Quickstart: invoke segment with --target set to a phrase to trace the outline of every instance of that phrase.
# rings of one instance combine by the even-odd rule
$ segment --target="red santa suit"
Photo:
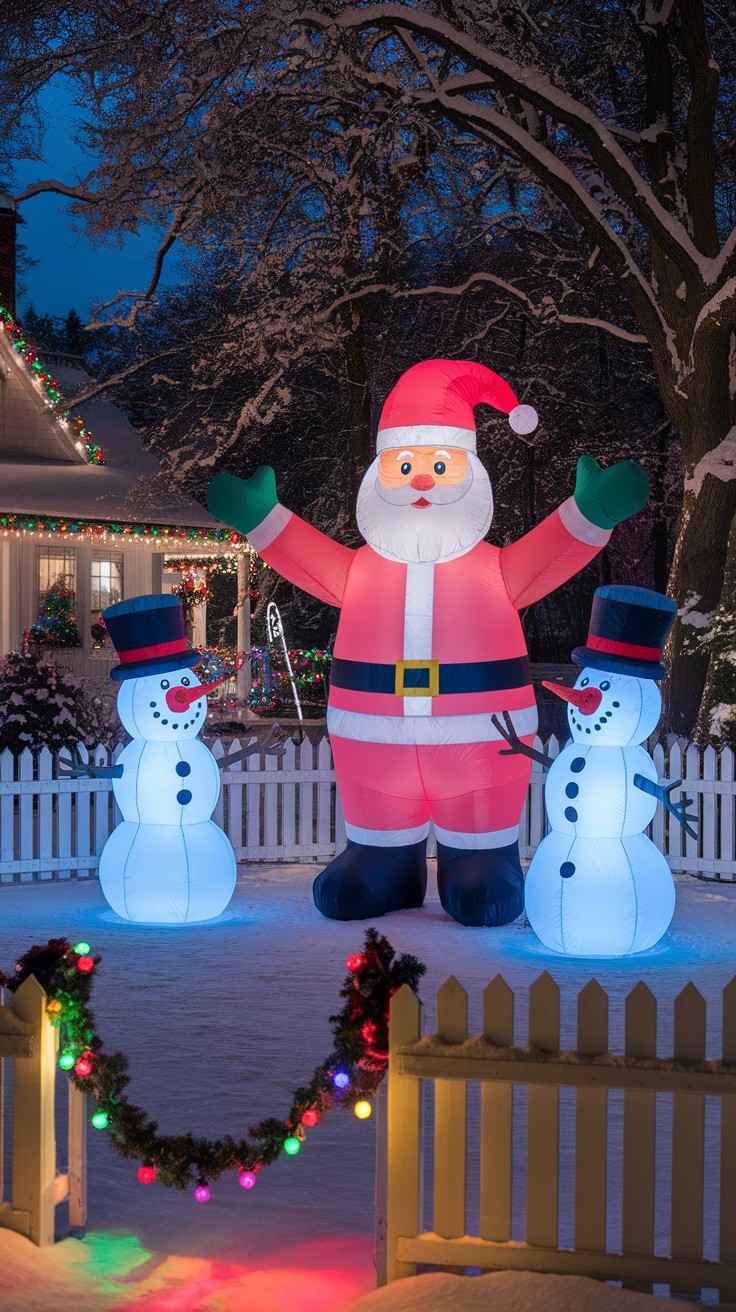
[[[527,756],[509,753],[494,720],[508,713],[521,744],[531,744],[538,723],[519,611],[550,592],[589,562],[608,540],[610,526],[643,504],[646,494],[627,497],[623,514],[611,515],[599,500],[607,478],[618,487],[632,477],[621,465],[603,472],[589,456],[579,463],[575,495],[519,541],[500,549],[484,541],[492,519],[493,497],[487,473],[477,458],[473,406],[484,401],[505,412],[516,433],[531,432],[537,416],[496,373],[475,362],[436,360],[416,364],[401,377],[384,404],[378,431],[378,457],[364,478],[358,497],[357,522],[368,545],[352,551],[318,532],[277,502],[273,471],[264,466],[247,482],[220,473],[210,486],[210,509],[246,533],[254,549],[285,578],[341,611],[331,672],[328,721],[349,844],[314,881],[314,900],[322,914],[337,919],[363,919],[422,904],[426,886],[425,839],[432,819],[438,842],[437,882],[442,906],[462,924],[493,925],[512,921],[523,908],[523,879],[516,839],[530,768]]]
[[[519,610],[545,596],[588,563],[611,535],[584,518],[572,498],[517,542],[500,549],[483,540],[451,561],[406,563],[388,559],[367,545],[354,551],[333,541],[279,504],[249,536],[252,546],[280,575],[341,611],[334,649],[329,696],[328,723],[349,839],[379,847],[414,843],[425,836],[432,818],[439,841],[456,848],[498,848],[515,842],[530,770],[528,757],[498,755],[506,745],[491,718],[509,711],[519,737],[530,744],[537,728],[537,715]]]

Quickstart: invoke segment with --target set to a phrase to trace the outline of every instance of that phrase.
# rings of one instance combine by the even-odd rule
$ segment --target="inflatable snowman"
[[[667,930],[675,908],[674,883],[666,859],[643,832],[652,819],[659,799],[689,832],[686,798],[672,804],[669,795],[682,781],[659,785],[653,761],[641,745],[656,728],[662,708],[657,682],[666,674],[661,662],[662,651],[676,614],[676,604],[665,595],[635,587],[605,586],[595,592],[587,645],[574,651],[571,658],[583,668],[572,690],[545,681],[545,686],[567,700],[572,740],[550,765],[545,798],[550,830],[533,857],[525,882],[525,907],[532,928],[547,948],[573,956],[618,957],[652,948]]]
[[[104,621],[121,661],[110,674],[120,685],[117,706],[121,721],[133,740],[124,749],[113,774],[113,791],[123,819],[109,837],[100,859],[99,876],[105,897],[118,915],[131,921],[164,924],[181,924],[214,919],[228,906],[236,883],[236,862],[227,835],[210,819],[220,793],[219,767],[209,749],[197,739],[205,723],[207,706],[204,688],[193,671],[202,654],[187,647],[181,604],[175,596],[135,596],[103,611]]]

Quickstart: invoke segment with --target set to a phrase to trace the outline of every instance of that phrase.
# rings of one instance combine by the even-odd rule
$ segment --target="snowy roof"
[[[220,523],[188,495],[171,487],[170,475],[163,474],[156,456],[145,447],[138,433],[118,407],[101,398],[77,407],[103,452],[104,465],[90,465],[69,432],[51,413],[40,390],[35,384],[25,364],[13,350],[4,333],[0,332],[0,513],[55,515],[115,523],[122,522],[216,528]],[[82,366],[53,359],[53,372],[64,398],[73,403],[73,395],[90,381]]]

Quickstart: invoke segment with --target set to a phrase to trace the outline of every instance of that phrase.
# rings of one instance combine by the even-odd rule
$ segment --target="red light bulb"
[[[137,1172],[137,1179],[143,1184],[149,1184],[154,1182],[156,1178],[156,1170],[154,1166],[150,1165],[142,1165]]]
[[[320,1117],[318,1111],[315,1109],[308,1109],[303,1114],[301,1118],[302,1124],[307,1127],[314,1127],[319,1123]]]
[[[82,973],[88,973],[94,969],[94,959],[89,956],[80,956],[77,960],[76,965],[78,970]]]
[[[74,1068],[76,1074],[80,1077],[86,1077],[92,1072],[92,1063],[87,1054],[84,1054],[76,1060]]]
[[[357,971],[364,963],[364,958],[358,953],[347,958],[346,963],[347,968],[351,971]]]

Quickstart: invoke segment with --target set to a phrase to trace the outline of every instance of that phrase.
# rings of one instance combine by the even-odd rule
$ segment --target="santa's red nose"
[[[591,686],[579,689],[571,688],[544,680],[541,685],[563,699],[576,706],[582,714],[588,715],[594,713],[600,705],[602,700],[602,693],[600,688]]]
[[[416,475],[411,482],[411,487],[420,491],[425,491],[431,489],[435,484],[435,479],[429,475]]]

